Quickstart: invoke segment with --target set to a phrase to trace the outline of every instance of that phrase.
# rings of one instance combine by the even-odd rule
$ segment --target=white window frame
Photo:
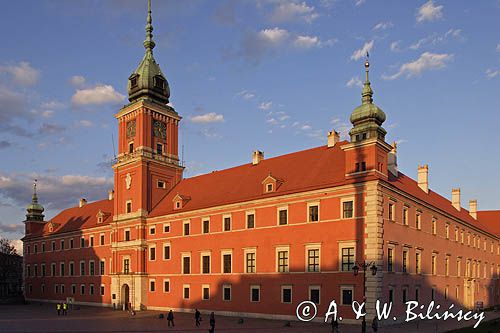
[[[244,251],[243,262],[244,272],[247,274],[255,274],[257,271],[257,248],[255,247],[251,248],[245,248]],[[252,253],[255,255],[255,272],[248,272],[247,269],[247,254],[249,254]]]
[[[342,268],[342,249],[344,248],[348,248],[353,247],[354,249],[354,263],[356,263],[357,259],[357,241],[353,240],[349,240],[351,241],[338,241],[338,271],[343,273]]]
[[[163,245],[162,249],[163,249],[162,253],[162,257],[163,261],[168,261],[172,259],[172,250],[171,243],[169,242],[164,242]],[[165,247],[169,246],[169,257],[167,260],[165,257]]]
[[[148,233],[149,231],[149,235],[156,235],[156,226],[155,224],[150,226],[149,225]],[[154,230],[154,232],[153,233],[150,231]]]
[[[229,232],[233,231],[233,225],[232,214],[224,214],[222,217],[222,232]],[[230,227],[229,230],[225,230],[225,219],[228,218],[229,218],[230,223]]]
[[[277,216],[276,221],[276,225],[279,226],[284,226],[289,225],[289,218],[288,205],[282,205],[284,206],[279,206],[277,207],[276,216]],[[280,211],[284,211],[283,210],[287,211],[287,215],[286,224],[280,224]]]
[[[281,285],[280,291],[281,291],[280,297],[281,299],[281,303],[286,304],[292,304],[293,302],[293,287],[290,283],[289,285]],[[283,294],[283,290],[285,289],[290,289],[290,302],[284,302]]]
[[[212,272],[211,265],[212,267],[212,261],[211,250],[208,250],[200,252],[200,274],[204,275],[207,274],[211,274]],[[210,264],[209,265],[209,271],[208,273],[204,273],[203,270],[203,257],[208,255]]]
[[[354,196],[350,196],[348,197],[342,197],[340,200],[340,213],[341,211],[340,219],[344,220],[349,219],[355,218],[356,217],[355,202],[355,198]],[[344,202],[348,202],[351,201],[353,202],[352,217],[350,218],[344,218]]]
[[[289,273],[290,269],[290,246],[288,245],[282,245],[280,246],[276,246],[275,251],[275,272],[280,273]],[[283,251],[287,251],[288,253],[288,259],[286,271],[282,272],[279,271],[279,257],[278,253]]]
[[[409,213],[410,207],[408,205],[404,204],[403,206],[402,213],[402,224],[405,226],[409,226]]]
[[[169,278],[163,278],[162,283],[163,281],[162,285],[163,293],[170,293],[171,289],[171,283]],[[168,282],[169,287],[168,291],[165,290],[165,282]]]
[[[250,210],[245,212],[245,229],[256,229],[256,215],[255,210]],[[253,228],[248,228],[248,217],[249,215],[253,215],[254,219],[254,224]]]
[[[105,294],[105,289],[106,291],[105,284],[101,284],[100,287],[100,291],[99,289],[100,296],[104,296]]]
[[[307,205],[307,222],[310,223],[316,223],[321,221],[321,210],[320,201],[315,201],[313,202],[308,202]],[[318,220],[316,221],[311,221],[310,218],[310,213],[309,213],[311,205],[312,206],[317,206],[318,208]]]
[[[345,306],[350,306],[353,304],[344,304],[343,301],[343,291],[346,290],[350,290],[352,293],[352,301],[356,300],[355,299],[354,294],[354,286],[352,285],[340,285],[339,292],[340,293],[339,296],[340,300],[339,304]]]
[[[149,245],[148,248],[148,261],[156,261],[157,255],[156,247],[156,243]],[[151,249],[154,249],[155,254],[155,258],[153,259],[151,259]]]
[[[131,239],[131,229],[129,228],[125,228],[123,233],[123,237],[124,241],[130,241]],[[128,230],[129,236],[129,240],[127,240],[126,236],[127,232]]]
[[[210,300],[210,295],[211,297],[210,290],[210,285],[208,284],[202,284],[201,289],[201,297],[202,301],[206,301]],[[208,298],[205,298],[204,291],[205,288],[209,289],[208,290]]]
[[[190,284],[183,284],[182,293],[182,299],[188,300],[191,299],[191,291]],[[187,287],[189,295],[189,297],[186,298],[185,295],[185,291]]]
[[[249,296],[251,304],[252,303],[260,303],[261,301],[261,286],[259,285],[257,285],[253,284],[255,285],[250,285],[250,290],[249,288],[250,294]],[[256,301],[252,300],[252,290],[254,289],[258,289],[259,291],[259,299]]]
[[[310,244],[306,244],[305,247],[305,264],[304,271],[308,273],[317,273],[321,272],[321,243],[312,243]],[[310,271],[308,270],[309,266],[309,258],[308,254],[309,250],[319,250],[319,256],[318,261],[319,259],[318,266],[318,271]]]
[[[182,252],[181,255],[181,274],[184,275],[191,275],[192,273],[192,263],[191,252]],[[190,258],[189,263],[189,274],[185,274],[184,271],[184,259],[185,257],[189,257]]]
[[[233,261],[234,263],[233,253],[232,249],[228,249],[224,250],[221,250],[221,258],[220,256],[221,262],[221,271],[220,269],[221,274],[227,275],[228,274],[232,274],[233,272]],[[227,254],[231,255],[231,266],[230,268],[231,272],[227,273],[224,272],[224,255],[229,255]]]
[[[314,289],[318,289],[319,291],[319,302],[315,305],[321,305],[321,293],[322,295],[321,289],[321,285],[309,285],[308,288],[308,300],[312,301],[311,298],[311,291]]]
[[[156,279],[149,279],[148,288],[149,292],[156,292],[157,288],[156,287]],[[151,285],[152,287],[152,282],[154,286],[154,290],[152,290]]]
[[[185,236],[189,236],[191,235],[191,231],[190,220],[184,220],[183,222],[182,231],[182,235]],[[189,233],[190,234],[186,235],[185,230],[185,225],[189,225]]]
[[[133,200],[126,200],[125,203],[125,213],[127,214],[131,214],[133,212],[132,201]],[[128,205],[130,202],[130,213],[128,210]]]
[[[232,301],[232,285],[230,284],[223,284],[222,289],[222,301],[224,302],[228,302]],[[229,288],[230,292],[230,298],[228,300],[224,299],[225,295],[224,290],[225,288]]]
[[[169,223],[163,223],[163,233],[170,233],[171,228],[171,224]],[[168,225],[169,231],[166,232],[165,230],[165,226],[166,228]]]
[[[211,225],[211,221],[210,217],[203,217],[201,220],[201,233],[204,234],[210,234]],[[208,232],[205,232],[204,227],[204,225],[207,220],[208,222]]]

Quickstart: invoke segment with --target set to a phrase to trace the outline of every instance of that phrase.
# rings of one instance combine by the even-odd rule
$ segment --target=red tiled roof
[[[344,154],[340,147],[348,142],[343,141],[330,148],[323,146],[263,160],[258,165],[247,164],[190,178],[184,179],[169,192],[152,211],[149,216],[160,216],[180,211],[187,211],[214,206],[251,200],[265,197],[269,197],[302,191],[322,188],[339,184],[345,182],[345,167]],[[283,181],[276,192],[264,193],[262,181],[270,175]],[[190,200],[180,209],[173,211],[173,199],[177,194],[189,196]]]
[[[500,236],[500,210],[492,210],[488,211],[478,211],[478,219],[485,229],[490,230],[490,232],[494,233],[499,236]]]
[[[451,215],[463,221],[465,221],[495,235],[500,236],[500,222],[497,228],[492,228],[487,224],[483,222],[480,216],[482,212],[478,212],[478,219],[476,220],[470,215],[468,210],[462,207],[459,211],[453,207],[451,201],[435,192],[430,189],[428,193],[425,193],[418,185],[417,181],[414,180],[400,172],[399,173],[397,178],[393,176],[389,177],[389,182],[401,190],[433,206],[438,208]],[[500,211],[497,211],[497,221],[500,216]]]
[[[113,204],[113,200],[108,200],[106,199],[85,204],[82,208],[78,206],[66,209],[62,211],[47,222],[44,226],[42,233],[44,235],[50,234],[49,231],[49,226],[51,222],[58,226],[54,228],[53,233],[58,233],[69,232],[78,230],[91,228],[97,226],[97,214],[100,210],[106,214],[103,218],[103,222],[98,225],[103,225],[112,221],[114,208]],[[42,236],[40,235],[30,235],[33,236]]]

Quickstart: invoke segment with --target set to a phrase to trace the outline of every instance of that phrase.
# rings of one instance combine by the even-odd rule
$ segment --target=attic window
[[[273,185],[274,184],[270,183],[268,184],[267,184],[266,188],[266,192],[273,192]]]
[[[175,209],[180,209],[181,207],[181,202],[180,201],[176,201],[175,204]]]
[[[103,218],[104,217],[100,216],[98,217],[98,221],[96,222],[101,223],[103,222]]]
[[[165,189],[166,187],[165,182],[160,180],[158,180],[157,183],[157,187],[160,188]]]
[[[155,88],[158,88],[163,89],[164,87],[164,81],[165,83],[164,79],[158,76],[155,76],[154,79],[154,84]]]
[[[137,80],[138,76],[136,76],[138,75],[134,76],[130,79],[131,87],[133,88],[137,86]]]

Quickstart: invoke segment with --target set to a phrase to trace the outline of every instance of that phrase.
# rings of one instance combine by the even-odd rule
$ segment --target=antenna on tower
[[[184,144],[182,144],[181,151],[181,166],[184,166],[185,161],[184,158]]]
[[[112,139],[113,152],[114,160],[116,160],[116,152],[114,140],[114,136],[113,133],[111,133]]]

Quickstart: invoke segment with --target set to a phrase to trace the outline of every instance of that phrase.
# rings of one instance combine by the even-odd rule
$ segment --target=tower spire
[[[32,203],[38,203],[37,193],[36,191],[37,183],[37,179],[34,179],[33,188]]]
[[[364,62],[365,70],[365,81],[362,93],[362,104],[366,104],[370,103],[370,105],[373,101],[373,90],[371,89],[371,85],[369,79],[369,69],[370,65],[369,60],[369,54],[367,51],[366,55],[365,64]]]
[[[26,221],[43,221],[44,217],[43,213],[44,211],[44,207],[40,204],[38,203],[37,190],[37,179],[34,179],[32,201],[27,207]]]
[[[146,38],[143,44],[146,50],[146,52],[151,52],[151,54],[154,47],[155,47],[155,43],[153,40],[153,36],[152,31],[153,33],[152,17],[151,4],[151,0],[148,0],[148,13],[147,17],[146,34]]]

